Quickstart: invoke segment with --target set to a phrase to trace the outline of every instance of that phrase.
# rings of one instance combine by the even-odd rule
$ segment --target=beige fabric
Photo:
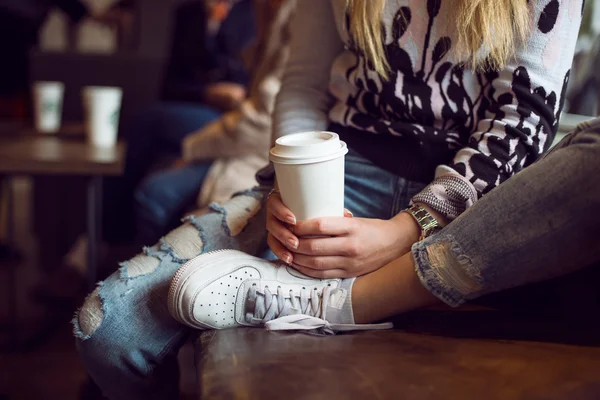
[[[202,253],[204,247],[204,243],[197,228],[195,228],[190,222],[182,225],[165,236],[163,240],[166,245],[173,250],[176,255],[184,259],[191,259]]]
[[[249,188],[256,184],[254,176],[257,170],[267,164],[271,137],[271,114],[273,110],[276,96],[279,91],[284,68],[289,52],[289,21],[295,7],[296,0],[285,0],[276,16],[270,18],[267,12],[259,12],[259,20],[271,20],[270,28],[259,32],[259,37],[253,83],[250,89],[249,96],[237,110],[227,113],[220,119],[186,138],[183,143],[183,156],[186,161],[216,160],[208,173],[198,198],[198,206],[203,207],[214,201],[221,202],[228,199],[235,192]],[[264,4],[257,7],[266,8]]]

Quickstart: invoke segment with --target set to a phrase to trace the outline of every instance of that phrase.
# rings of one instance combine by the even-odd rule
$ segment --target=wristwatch
[[[423,240],[441,229],[441,227],[436,219],[426,209],[419,205],[414,204],[404,210],[404,211],[411,215],[416,221],[419,225],[421,229],[421,233],[419,241]]]

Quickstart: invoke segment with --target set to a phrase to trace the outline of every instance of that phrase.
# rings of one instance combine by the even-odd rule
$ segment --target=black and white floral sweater
[[[430,183],[414,200],[425,203],[450,218],[456,217],[483,195],[538,158],[551,144],[557,129],[583,9],[583,0],[527,0],[531,11],[531,31],[526,41],[518,45],[513,60],[501,71],[477,73],[463,67],[451,54],[456,41],[452,16],[453,0],[388,0],[383,14],[386,50],[392,73],[386,82],[355,49],[349,38],[344,0],[300,0],[294,22],[291,55],[275,111],[275,138],[291,133],[315,129],[334,129],[356,151],[380,166],[408,179]]]

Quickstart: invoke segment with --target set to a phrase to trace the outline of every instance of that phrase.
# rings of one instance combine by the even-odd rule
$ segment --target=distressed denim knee
[[[415,244],[412,249],[413,256],[415,260],[416,272],[425,288],[447,304],[453,307],[459,306],[482,290],[483,285],[482,276],[469,257],[461,248],[459,244],[453,237],[441,234]]]
[[[73,321],[78,350],[89,374],[102,389],[105,395],[112,399],[162,398],[175,397],[178,392],[178,372],[176,366],[176,352],[186,339],[188,331],[171,318],[166,307],[168,287],[171,278],[183,261],[159,244],[123,263],[121,268],[98,286],[87,298]],[[163,369],[163,365],[171,365],[170,369]],[[151,378],[161,376],[156,381]]]
[[[99,285],[87,298],[73,320],[78,351],[90,375],[110,399],[155,399],[176,398],[178,387],[176,357],[190,330],[175,321],[168,312],[167,305],[168,286],[173,275],[184,262],[202,253],[229,248],[258,255],[266,246],[265,213],[263,203],[267,188],[244,191],[223,204],[212,204],[206,214],[186,218],[181,226],[167,234],[153,247],[145,248],[144,252],[121,264],[121,268]]]
[[[484,197],[439,233],[413,245],[412,252],[417,273],[424,287],[448,305],[457,306],[471,299],[510,288],[561,276],[597,263],[600,258],[600,236],[597,231],[600,220],[600,139],[600,119],[594,119],[581,124],[549,153],[534,164],[509,179]]]

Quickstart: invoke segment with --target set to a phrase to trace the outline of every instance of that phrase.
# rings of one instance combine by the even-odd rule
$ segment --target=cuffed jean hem
[[[415,265],[415,270],[423,286],[443,302],[452,307],[457,307],[469,300],[476,297],[482,288],[482,282],[479,270],[475,268],[471,259],[466,255],[451,235],[438,234],[416,243],[412,247],[412,253]]]

